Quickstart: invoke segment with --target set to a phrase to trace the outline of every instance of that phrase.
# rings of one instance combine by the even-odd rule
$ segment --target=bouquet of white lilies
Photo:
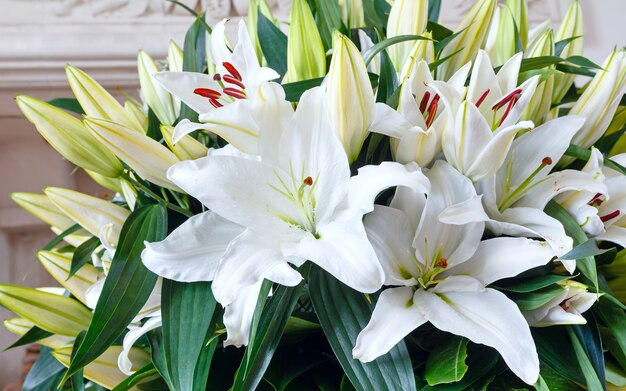
[[[626,50],[617,47],[601,66],[582,56],[582,16],[579,1],[574,0],[561,26],[554,32],[548,22],[529,30],[526,0],[478,0],[454,32],[438,24],[439,0],[294,0],[288,25],[277,22],[265,0],[251,0],[247,19],[208,26],[200,13],[187,33],[183,49],[171,42],[166,62],[156,62],[144,51],[137,57],[142,100],[129,99],[122,105],[85,72],[67,65],[67,79],[76,97],[45,101],[18,95],[17,105],[51,146],[116,196],[109,201],[61,188],[46,188],[43,194],[13,193],[14,201],[49,225],[57,235],[36,257],[64,289],[0,285],[0,304],[19,315],[4,325],[20,337],[13,347],[36,342],[44,347],[24,386],[25,390],[260,390],[589,390],[626,389],[626,142]],[[224,32],[238,26],[233,45]]]

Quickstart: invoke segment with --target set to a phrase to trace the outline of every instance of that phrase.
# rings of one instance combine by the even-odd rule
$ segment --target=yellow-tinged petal
[[[104,353],[89,364],[83,368],[84,377],[108,389],[112,389],[128,377],[118,369],[118,357],[123,350],[122,346],[110,346]],[[133,365],[132,371],[136,371],[150,362],[150,356],[148,352],[138,348],[132,347],[129,353],[129,358]],[[59,348],[52,352],[53,356],[65,366],[68,367],[71,359],[72,347]],[[130,389],[135,390],[136,388]]]
[[[28,332],[35,324],[23,318],[13,318],[4,320],[3,324],[9,331],[19,336],[22,336]],[[50,348],[55,349],[70,345],[73,342],[74,338],[55,334],[37,341],[37,343]]]
[[[543,120],[550,110],[553,92],[554,82],[554,75],[548,74],[546,77],[542,78],[533,95],[521,118],[523,120],[528,120],[532,121],[537,125],[543,123]],[[552,29],[547,29],[539,38],[533,48],[531,48],[527,56],[529,58],[554,55],[554,41]],[[552,66],[545,69],[548,71],[555,67]]]
[[[401,35],[422,35],[426,28],[428,16],[428,0],[396,0],[392,5],[387,24],[387,37],[390,38]],[[394,44],[386,50],[397,71],[401,70],[415,43],[411,41]]]
[[[126,201],[130,210],[134,210],[135,208],[137,195],[137,191],[133,185],[128,181],[122,178],[120,181],[122,189],[121,193]]]
[[[124,108],[128,115],[135,119],[140,125],[143,133],[147,133],[148,127],[148,116],[138,104],[130,100],[126,100],[124,103]]]
[[[342,19],[345,25],[350,29],[357,29],[365,26],[364,9],[363,4],[363,0],[339,0],[339,6],[341,11]]]
[[[103,176],[93,171],[85,170],[86,173],[97,183],[103,187],[117,193],[120,193],[122,189],[120,184],[121,178],[111,178]]]
[[[179,72],[183,72],[183,51],[173,40],[169,42],[167,58],[168,66],[169,71]]]
[[[117,177],[123,171],[123,167],[117,158],[101,144],[93,136],[84,126],[82,122],[73,116],[47,103],[35,98],[23,95],[18,95],[16,101],[20,109],[30,122],[34,124],[39,132],[58,153],[77,166],[97,172],[108,177]]]
[[[64,230],[75,224],[73,220],[71,219],[61,210],[48,199],[46,195],[33,193],[17,192],[10,195],[11,199],[24,209],[47,224],[57,227]]]
[[[584,45],[583,34],[584,36],[583,13],[582,8],[579,0],[573,0],[555,36],[555,42],[574,37],[579,37],[566,45],[560,55],[563,59],[571,56],[583,54]],[[555,83],[552,102],[554,104],[559,104],[574,82],[575,75],[561,73],[554,76]]]
[[[30,321],[40,328],[53,333],[73,337],[88,327],[92,317],[92,312],[75,299],[31,288],[5,284],[0,284],[0,304],[20,316]]]
[[[285,77],[288,82],[294,82],[309,79],[323,77],[326,73],[326,55],[321,38],[312,13],[306,0],[293,0],[290,17],[290,28],[288,40],[288,57],[287,72]]]
[[[147,54],[144,50],[139,51],[137,60],[139,77],[140,81],[141,93],[146,103],[150,107],[161,123],[171,125],[176,121],[176,116],[172,97],[160,84],[156,83],[153,75],[159,72],[158,68],[152,57]]]
[[[99,236],[105,226],[111,225],[112,229],[112,240],[116,242],[122,227],[126,219],[130,215],[130,211],[111,202],[72,190],[53,187],[48,187],[44,190],[48,197],[57,207],[68,215],[73,220],[95,236]]]
[[[72,261],[72,253],[60,253],[52,251],[39,251],[37,254],[38,259],[50,274],[58,282],[84,304],[86,304],[86,291],[94,284],[98,281],[99,271],[90,264],[83,265],[72,277],[68,279],[70,272]]]
[[[166,174],[168,169],[174,164],[180,161],[169,149],[147,136],[133,131],[122,125],[106,120],[87,118],[85,121],[87,128],[91,130],[95,136],[129,166],[141,177],[155,184],[177,191],[181,191],[178,187],[168,180]]]
[[[403,66],[398,83],[400,85],[406,81],[411,75],[416,65],[422,60],[428,63],[434,62],[435,58],[434,42],[431,40],[417,40],[414,44]],[[432,39],[432,32],[426,32],[421,35],[429,39]]]
[[[166,143],[176,156],[181,160],[194,160],[208,155],[208,148],[192,137],[188,135],[183,136],[175,145],[173,142],[173,136],[174,128],[166,125],[161,125],[161,132]]]
[[[121,104],[97,82],[83,71],[70,65],[66,65],[66,75],[71,88],[73,92],[87,116],[94,118],[98,118],[110,120],[125,125],[125,126],[138,132],[143,132],[142,125],[129,115]]]

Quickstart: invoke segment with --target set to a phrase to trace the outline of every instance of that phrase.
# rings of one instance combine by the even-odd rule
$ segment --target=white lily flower
[[[605,166],[603,169],[604,181],[607,187],[606,193],[602,194],[597,193],[589,203],[597,208],[597,213],[604,226],[604,231],[594,237],[598,240],[605,240],[623,246],[626,244],[626,176]],[[626,164],[626,154],[621,154],[611,157],[611,159],[621,165]]]
[[[564,289],[561,294],[539,308],[531,311],[527,311],[522,313],[531,327],[546,327],[555,325],[574,324],[586,324],[587,322],[582,313],[588,310],[595,303],[598,298],[598,294],[594,293],[588,293],[586,285],[570,280],[558,283]]]
[[[177,123],[172,140],[177,143],[184,135],[199,129],[213,132],[243,151],[256,154],[258,128],[256,118],[264,114],[254,107],[263,106],[267,99],[267,90],[260,88],[265,82],[280,77],[272,68],[260,67],[254,46],[251,41],[244,21],[239,22],[239,39],[232,52],[228,49],[225,36],[225,20],[215,26],[211,35],[211,55],[216,64],[216,73],[212,75],[192,72],[164,72],[156,74],[155,78],[167,90],[199,114],[201,123],[195,123],[185,120]]]
[[[353,353],[355,358],[368,362],[384,354],[416,328],[428,321],[441,330],[466,337],[474,342],[496,348],[513,372],[528,384],[534,384],[539,374],[539,360],[529,328],[515,303],[500,292],[486,286],[497,280],[515,276],[524,271],[548,263],[554,254],[547,243],[523,238],[495,238],[481,241],[487,217],[471,182],[443,161],[437,161],[432,169],[426,174],[431,183],[431,191],[426,199],[422,194],[399,188],[390,207],[376,206],[374,212],[367,216],[365,223],[368,235],[385,270],[385,284],[396,286],[381,293],[369,323],[359,335]]]
[[[288,264],[300,266],[307,260],[312,261],[346,284],[362,292],[375,292],[383,283],[383,272],[365,233],[361,217],[373,209],[374,198],[384,188],[400,185],[427,191],[428,183],[418,167],[389,162],[361,168],[358,175],[351,178],[347,157],[339,140],[332,132],[326,112],[323,87],[318,87],[304,93],[292,119],[281,126],[264,130],[260,135],[261,153],[258,160],[225,154],[211,154],[204,158],[179,163],[170,169],[168,177],[212,210],[190,219],[161,244],[151,244],[143,255],[144,265],[166,278],[182,281],[213,280],[212,286],[216,299],[227,308],[234,306],[238,309],[226,314],[226,323],[234,322],[242,327],[250,327],[245,311],[249,311],[251,302],[248,298],[258,294],[257,286],[264,278],[286,286],[298,285],[303,277]],[[229,339],[234,344],[244,344],[248,337],[232,338],[229,328]],[[206,236],[210,241],[196,240]]]

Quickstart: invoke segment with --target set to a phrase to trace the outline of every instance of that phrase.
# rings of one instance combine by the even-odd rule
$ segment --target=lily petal
[[[234,301],[225,307],[224,312],[223,320],[227,333],[227,338],[224,342],[224,347],[232,345],[236,347],[240,347],[248,344],[253,316],[259,297],[262,280],[252,285],[241,288],[238,293]]]
[[[195,88],[204,88],[213,89],[217,91],[222,91],[221,86],[210,76],[206,74],[194,72],[161,72],[154,75],[154,79],[164,88],[172,94],[177,97],[193,110],[199,114],[205,113],[216,109],[211,104],[208,99],[194,93]]]
[[[130,359],[130,352],[135,342],[141,337],[150,331],[162,326],[162,320],[161,316],[156,316],[149,319],[140,327],[130,330],[125,336],[123,342],[123,348],[118,357],[118,367],[125,375],[129,375],[133,374],[133,364]]]

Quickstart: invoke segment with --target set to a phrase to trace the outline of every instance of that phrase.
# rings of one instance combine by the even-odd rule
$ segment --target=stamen
[[[567,300],[562,301],[559,305],[563,310],[567,311],[569,310],[569,306],[567,304]]]
[[[549,157],[544,157],[542,160],[542,164],[548,166],[548,165],[552,165],[553,161],[552,161],[551,157],[547,156]]]
[[[523,92],[523,90],[518,88],[510,93],[495,104],[492,108],[492,110],[498,110],[503,107],[512,100],[519,95]]]
[[[246,93],[244,91],[234,88],[228,87],[223,89],[223,92],[228,95],[234,98],[239,99],[246,99],[247,97]]]
[[[604,223],[610,220],[619,216],[621,212],[619,211],[621,210],[616,210],[604,216],[601,216],[600,218],[603,223]]]
[[[438,267],[445,269],[449,266],[448,265],[447,258],[443,257],[441,257],[435,262],[435,266]]]
[[[426,109],[431,95],[430,92],[426,91],[420,103],[419,109],[422,114],[424,113]]]
[[[510,207],[514,203],[528,190],[529,186],[532,188],[531,184],[535,178],[545,167],[550,165],[553,163],[551,157],[544,157],[541,161],[540,166],[528,177],[510,194],[500,202],[497,204],[498,208],[501,212]]]
[[[224,81],[228,83],[233,84],[239,87],[243,90],[245,90],[245,85],[240,81],[236,79],[230,75],[224,75],[223,78]]]
[[[510,113],[513,107],[514,107],[518,100],[518,97],[513,97],[513,99],[511,99],[506,109],[504,114],[501,119],[499,123],[499,125],[500,127]]]
[[[241,75],[237,70],[231,63],[227,62],[223,62],[222,65],[227,69],[231,76],[240,81],[242,81],[243,80]]]
[[[587,204],[590,206],[600,206],[603,202],[604,201],[600,198],[604,195],[600,193],[596,193],[596,194]]]
[[[215,90],[206,88],[198,88],[194,89],[194,94],[200,95],[200,96],[208,98],[212,98],[216,99],[220,97],[221,93]]]
[[[490,89],[487,89],[481,96],[476,103],[476,107],[478,108],[484,101],[490,92]]]
[[[311,176],[307,176],[304,180],[303,183],[308,186],[311,186],[313,184],[313,180]]]
[[[209,101],[212,106],[216,108],[219,108],[223,106],[224,105],[217,100],[218,99],[213,98],[209,98]]]
[[[216,81],[221,81],[222,77],[221,79],[221,75],[216,73],[216,74],[213,75],[213,80]]]
[[[430,127],[434,121],[436,113],[437,113],[438,103],[440,99],[440,95],[436,94],[432,101],[428,110],[428,116],[426,122],[426,127]]]

